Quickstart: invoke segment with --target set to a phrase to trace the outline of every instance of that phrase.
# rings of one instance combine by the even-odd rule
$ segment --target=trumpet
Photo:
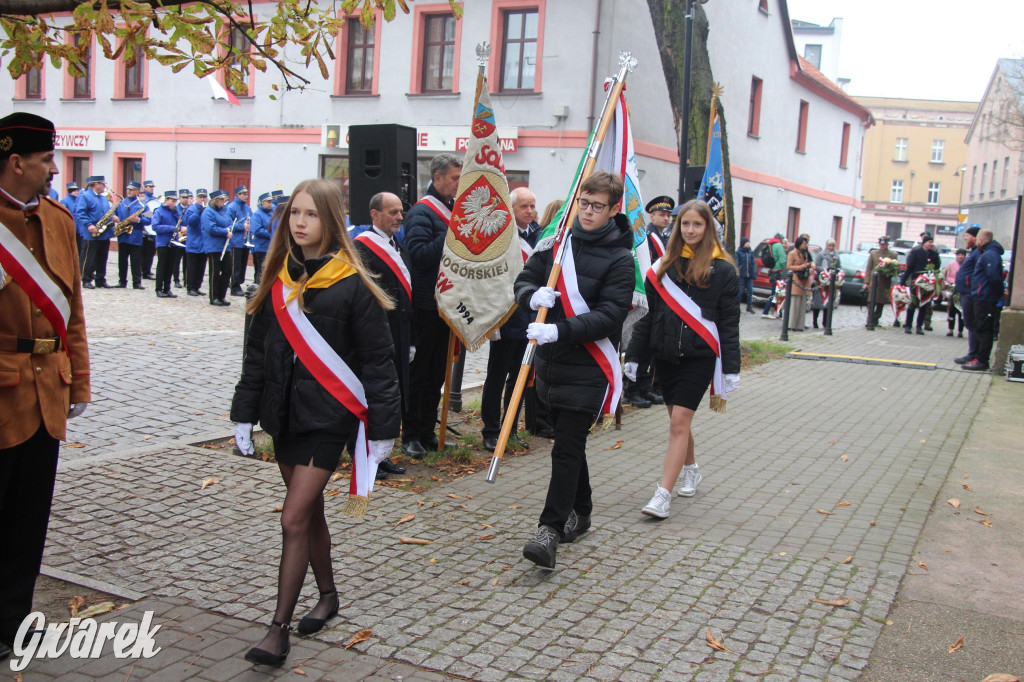
[[[255,246],[251,241],[250,226],[250,218],[247,218],[245,222],[244,247],[251,249]]]
[[[170,241],[170,245],[181,247],[185,247],[187,235],[187,227],[183,227],[182,223],[185,211],[181,210],[180,215],[177,221]]]
[[[142,207],[121,221],[116,223],[113,228],[115,237],[124,234],[131,235],[135,225],[131,223],[131,219],[139,217],[146,210],[146,206],[144,204]]]

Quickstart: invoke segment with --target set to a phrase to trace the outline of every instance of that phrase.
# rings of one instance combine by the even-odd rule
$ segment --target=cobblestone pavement
[[[639,514],[659,476],[667,434],[666,413],[658,408],[628,413],[621,429],[595,432],[588,447],[595,498],[594,531],[559,550],[559,570],[542,572],[521,558],[521,546],[531,538],[549,474],[547,442],[534,439],[531,454],[504,462],[497,485],[488,485],[482,473],[417,494],[381,488],[364,522],[341,516],[344,493],[327,498],[342,610],[327,630],[296,648],[280,675],[300,667],[308,679],[437,679],[429,671],[475,679],[774,680],[857,679],[868,661],[929,510],[991,379],[952,369],[965,343],[935,334],[908,337],[890,327],[867,333],[855,323],[829,338],[810,331],[790,341],[801,350],[936,362],[940,368],[929,370],[786,359],[744,373],[742,385],[724,416],[700,409],[694,427],[703,480],[696,498],[673,498],[673,517],[658,523]],[[136,620],[145,608],[178,610],[202,640],[175,633],[154,659],[134,663],[106,657],[77,669],[65,660],[32,662],[24,680],[109,677],[232,679],[258,675],[238,655],[256,641],[273,608],[282,488],[275,466],[188,445],[190,433],[95,447],[61,462],[45,565],[150,596],[114,618]],[[176,379],[185,385],[141,381],[111,403],[134,399],[171,408],[198,399],[225,406],[232,385],[216,386],[205,355]],[[187,339],[206,352],[233,342],[222,372],[237,371],[238,335],[191,335],[187,315],[177,315],[170,329],[117,340],[128,355],[148,356],[140,341],[170,350]],[[111,311],[125,291],[87,292],[88,305]],[[112,347],[95,365],[122,383]],[[209,311],[201,298],[145,303],[198,306],[200,316],[238,311]],[[346,652],[341,647],[363,628],[374,635]],[[312,606],[315,589],[310,578],[296,614]],[[729,649],[715,653],[706,642],[707,629]],[[399,536],[429,539],[427,546],[399,544]],[[139,429],[160,422],[144,412]],[[852,600],[845,606],[831,606],[814,600]],[[194,428],[230,427],[213,419]],[[758,335],[745,320],[744,336]]]

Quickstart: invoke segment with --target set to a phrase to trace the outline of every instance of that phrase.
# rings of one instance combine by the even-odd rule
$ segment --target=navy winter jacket
[[[973,300],[991,303],[996,303],[1002,298],[1004,291],[1002,262],[1001,257],[1004,252],[1003,246],[994,240],[979,249],[981,253],[970,280],[972,290],[971,295]]]

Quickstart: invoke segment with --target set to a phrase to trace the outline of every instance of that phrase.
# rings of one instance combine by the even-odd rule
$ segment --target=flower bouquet
[[[775,289],[773,297],[776,314],[777,317],[781,317],[781,312],[786,296],[786,282],[783,278],[776,281]]]
[[[911,298],[909,288],[904,285],[894,285],[891,289],[891,305],[894,315],[895,321],[898,322],[901,314],[909,305]]]
[[[895,277],[899,272],[899,264],[897,259],[893,258],[886,258],[884,257],[879,260],[878,264],[873,271],[879,273],[879,276],[889,278]]]

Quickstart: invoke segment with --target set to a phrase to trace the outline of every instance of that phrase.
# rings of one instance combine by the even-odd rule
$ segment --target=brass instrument
[[[115,224],[113,228],[115,237],[125,234],[131,235],[135,226],[131,222],[132,218],[138,217],[148,209],[144,204],[140,209],[130,215],[123,220]]]
[[[244,243],[244,247],[251,249],[255,246],[251,241],[250,228],[250,218],[247,218],[245,222]]]
[[[170,245],[176,246],[184,248],[186,244],[187,232],[187,226],[183,227],[182,222],[186,211],[182,209],[171,236]]]
[[[233,229],[235,225],[238,221],[237,217],[229,227],[227,233],[224,246],[222,250],[220,257],[221,261],[223,259],[229,247]]]
[[[109,220],[124,197],[107,188],[104,194],[100,195],[105,197],[111,205],[110,209],[106,212],[94,226],[96,231],[92,236],[97,237],[101,235],[108,229],[114,226],[116,221]],[[112,200],[114,196],[118,197],[118,203],[115,204]]]

